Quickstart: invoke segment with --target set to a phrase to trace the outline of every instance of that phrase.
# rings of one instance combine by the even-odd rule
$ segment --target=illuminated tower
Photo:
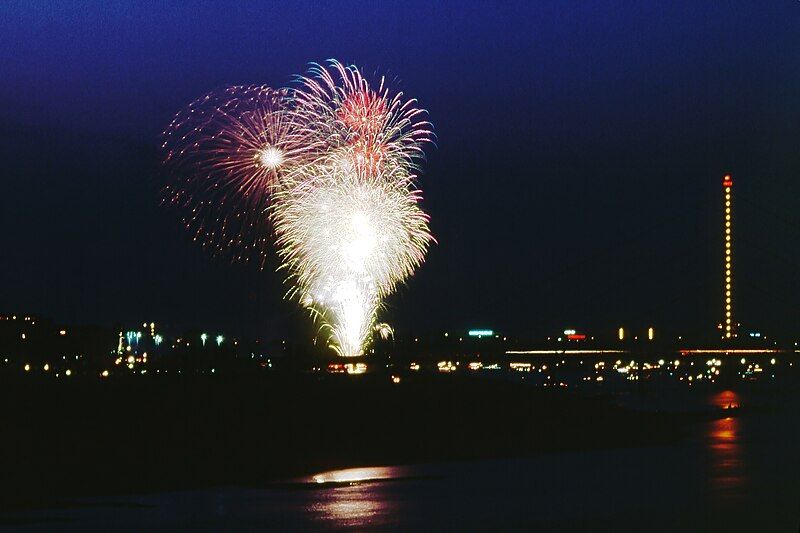
[[[732,309],[732,281],[733,277],[732,266],[732,188],[733,182],[730,174],[724,176],[723,180],[724,196],[724,244],[725,253],[724,260],[724,301],[725,307],[724,338],[729,339],[733,336],[735,336]]]

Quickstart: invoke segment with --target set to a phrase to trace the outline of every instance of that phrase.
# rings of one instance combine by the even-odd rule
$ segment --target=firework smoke
[[[414,181],[424,156],[423,146],[432,136],[429,123],[423,120],[424,112],[400,93],[391,94],[382,78],[374,89],[356,68],[332,60],[328,68],[314,64],[307,76],[298,78],[297,88],[276,91],[265,87],[232,87],[197,100],[176,116],[164,135],[165,160],[177,178],[167,189],[167,201],[186,210],[185,222],[197,238],[219,250],[229,246],[240,253],[256,251],[263,260],[270,221],[274,230],[279,255],[290,286],[288,295],[310,310],[332,349],[341,356],[361,356],[374,330],[384,335],[389,325],[375,326],[381,302],[422,263],[432,238]]]

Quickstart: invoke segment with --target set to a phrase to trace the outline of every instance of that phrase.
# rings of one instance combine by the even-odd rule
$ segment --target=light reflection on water
[[[383,497],[378,496],[374,482],[398,480],[408,475],[409,467],[393,466],[375,466],[329,471],[316,474],[311,477],[312,482],[320,485],[333,484],[333,488],[318,493],[318,499],[309,506],[308,511],[314,519],[323,523],[334,524],[338,527],[361,528],[383,524],[400,514],[397,501],[383,493]]]
[[[409,467],[395,466],[371,466],[328,471],[319,473],[305,479],[305,482],[319,485],[324,490],[327,483],[331,488],[317,493],[317,497],[307,508],[310,518],[319,523],[340,527],[360,529],[385,524],[399,514],[398,504],[385,494],[380,498],[375,483],[404,479],[409,474]]]
[[[354,468],[324,472],[312,476],[312,480],[317,483],[353,483],[379,480],[394,479],[401,477],[402,473],[401,469],[397,467],[382,467],[370,467]]]
[[[327,492],[309,507],[312,516],[324,523],[334,524],[338,527],[363,527],[367,525],[375,526],[380,524],[386,516],[394,516],[397,511],[391,501],[377,497],[372,486],[348,486],[346,487],[338,487]]]
[[[717,393],[711,396],[709,402],[713,406],[725,409],[730,408],[740,407],[741,398],[737,393],[731,390],[726,390]]]
[[[740,435],[740,422],[738,418],[733,416],[718,419],[711,422],[704,433],[704,438],[709,454],[709,483],[712,489],[717,491],[722,495],[739,494],[745,479],[745,467],[743,459],[743,447]],[[735,392],[728,390],[713,395],[710,400],[713,405],[725,409],[740,407],[740,397]]]
[[[143,531],[152,529],[206,531],[271,529],[293,531],[341,529],[447,530],[608,531],[622,532],[727,531],[796,531],[798,520],[800,456],[800,398],[794,393],[780,397],[781,410],[758,410],[766,397],[723,391],[697,397],[697,406],[733,407],[742,402],[747,413],[731,412],[731,417],[704,421],[690,427],[686,438],[663,445],[550,453],[529,457],[399,466],[379,466],[330,471],[294,480],[289,487],[246,488],[224,487],[177,493],[163,493],[125,498],[137,506],[82,505],[20,514],[22,518],[35,520],[32,531],[51,531],[53,519],[70,531]]]

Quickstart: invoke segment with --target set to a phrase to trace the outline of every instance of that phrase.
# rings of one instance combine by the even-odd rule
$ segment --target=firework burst
[[[262,265],[269,243],[269,231],[266,212],[268,208],[270,195],[280,188],[282,180],[289,180],[293,171],[314,159],[316,144],[293,119],[287,89],[276,90],[263,86],[234,86],[202,96],[177,114],[163,134],[164,161],[174,180],[165,188],[164,202],[182,209],[184,226],[194,233],[194,237],[217,251],[232,249],[237,258],[246,259],[257,256]]]
[[[195,232],[195,237],[219,250],[230,247],[243,257],[254,251],[264,262],[270,224],[275,232],[278,255],[290,286],[288,295],[310,310],[327,337],[329,346],[341,356],[361,355],[375,330],[385,336],[388,324],[375,325],[381,302],[419,267],[432,240],[426,215],[420,207],[421,194],[414,183],[424,157],[423,146],[434,136],[422,110],[400,93],[391,93],[383,78],[373,87],[357,68],[331,60],[327,68],[315,63],[306,76],[299,77],[294,89],[275,90],[265,87],[231,87],[198,99],[177,115],[164,134],[164,158],[176,179],[167,188],[166,202],[184,208],[186,226]]]
[[[402,92],[391,94],[383,76],[374,88],[355,66],[347,66],[333,59],[327,68],[320,65],[313,65],[307,76],[297,77],[298,85],[293,94],[296,115],[314,131],[308,133],[320,137],[333,148],[349,146],[353,148],[354,162],[361,172],[369,174],[381,170],[384,162],[392,160],[411,169],[418,169],[424,157],[423,145],[432,140],[433,135],[430,123],[425,118],[425,111],[417,107],[415,99],[405,99]]]
[[[390,294],[421,264],[431,239],[427,215],[419,208],[419,192],[403,185],[403,180],[376,175],[372,180],[361,180],[359,175],[331,165],[316,170],[330,174],[305,181],[277,198],[273,217],[279,253],[292,279],[294,295],[319,318],[331,335],[331,346],[342,355],[360,355],[365,340],[373,327],[381,299]]]

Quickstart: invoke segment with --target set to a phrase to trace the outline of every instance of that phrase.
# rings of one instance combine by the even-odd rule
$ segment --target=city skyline
[[[0,468],[3,474],[0,528],[70,531],[373,531],[794,531],[800,521],[800,312],[800,209],[800,31],[800,2],[658,0],[260,1],[0,0],[0,158],[3,162],[0,195]]]
[[[733,245],[735,241],[733,231],[733,177],[729,174],[725,174],[722,179],[723,192],[721,196],[722,214],[721,220],[723,228],[722,238],[724,255],[719,277],[721,282],[722,306],[722,319],[715,325],[721,334],[721,339],[730,340],[737,337],[741,328],[744,336],[761,338],[767,334],[761,331],[765,325],[755,323],[743,325],[733,318]],[[533,339],[537,335],[543,335],[546,328],[539,324],[524,331],[517,330],[513,333],[521,338]],[[643,324],[653,324],[640,318],[632,321],[634,328],[642,329],[642,336],[648,336],[652,340],[654,329],[653,325],[648,325],[645,332]],[[703,328],[696,325],[687,329],[697,339],[709,339],[711,327]],[[767,330],[773,337],[777,336],[783,343],[798,336],[792,331],[770,330],[767,324]],[[478,324],[456,325],[451,324],[444,328],[471,335],[475,331],[493,331],[471,329]],[[255,334],[255,338],[265,338],[273,341],[288,335],[291,339],[292,334],[287,331],[272,331],[269,335]],[[412,337],[420,335],[435,335],[441,331],[428,329],[406,330],[405,335]],[[166,322],[177,329],[198,329],[198,325],[167,319]],[[136,323],[138,319],[129,317],[118,317],[112,322],[116,325]],[[619,340],[623,340],[624,332],[631,324],[619,326],[618,334]],[[596,332],[591,324],[582,323],[582,331]],[[60,316],[60,322],[66,324],[82,324]],[[681,340],[680,330],[670,331],[676,340]],[[13,319],[17,320],[17,315],[32,314],[28,312],[13,313]],[[108,326],[112,323],[106,320],[98,323]],[[12,314],[0,317],[7,320],[11,318]],[[552,325],[548,335],[558,327]],[[572,329],[564,330],[565,337],[569,331],[576,332]],[[503,329],[501,323],[493,326]],[[586,339],[585,335],[581,333],[581,340]],[[603,331],[601,338],[609,332]],[[54,317],[45,317],[49,320]]]

